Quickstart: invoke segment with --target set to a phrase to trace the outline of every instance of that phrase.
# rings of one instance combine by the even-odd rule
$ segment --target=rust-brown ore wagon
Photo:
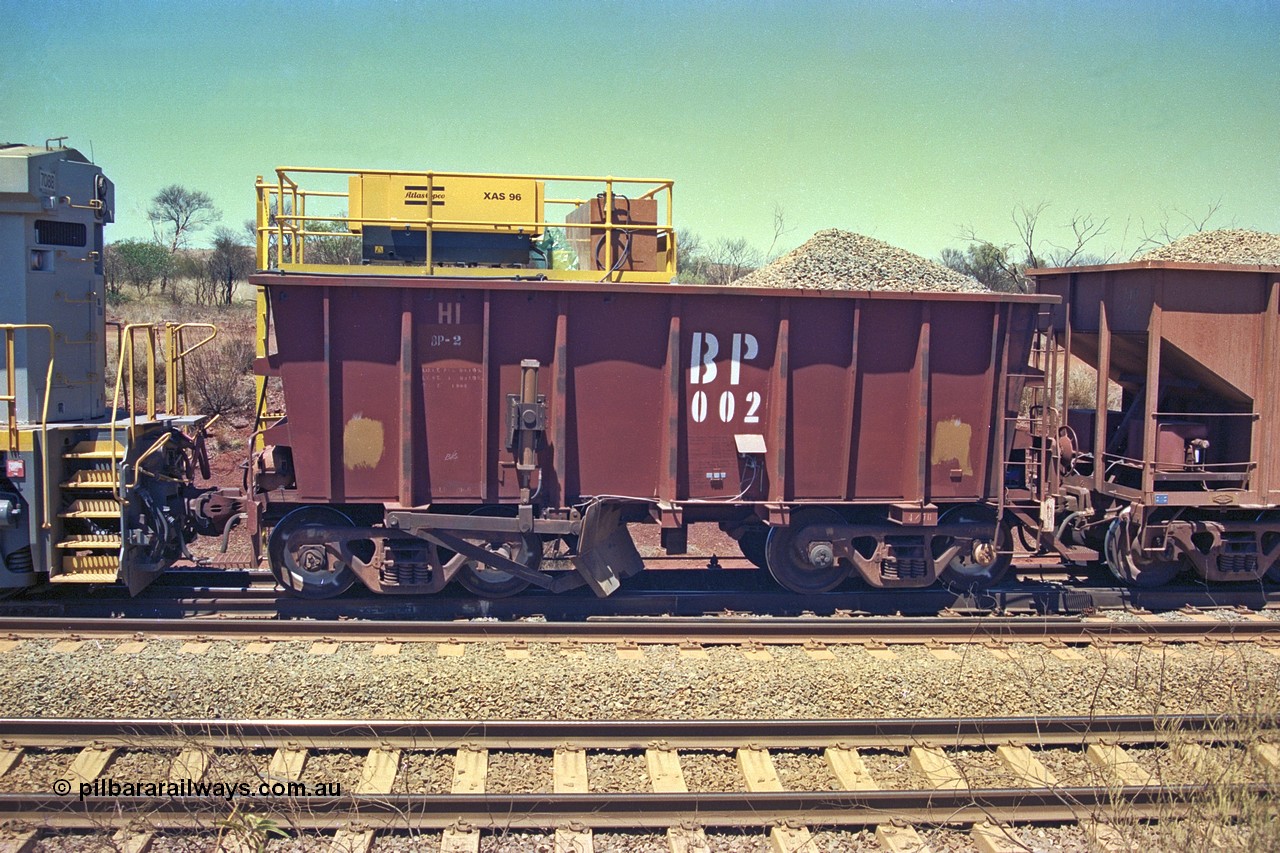
[[[925,586],[941,577],[963,587],[992,582],[1009,563],[999,515],[1006,460],[1038,312],[1045,297],[987,293],[842,292],[677,285],[668,282],[674,272],[674,232],[668,226],[637,225],[659,235],[657,260],[645,283],[610,259],[634,234],[597,248],[592,271],[433,268],[354,266],[328,270],[285,257],[251,279],[264,290],[276,350],[258,361],[260,375],[279,377],[287,418],[265,429],[256,472],[256,527],[271,528],[268,555],[283,584],[305,595],[329,595],[358,579],[377,592],[434,593],[454,579],[481,595],[511,594],[531,583],[554,591],[586,584],[603,596],[643,566],[625,525],[639,520],[660,524],[668,550],[679,553],[688,523],[717,522],[786,587],[799,592],[824,592],[856,571],[876,587]],[[394,251],[422,263],[422,245],[410,246],[408,229],[379,234],[365,216],[366,261]],[[400,180],[411,205],[447,180],[423,174]],[[293,242],[263,211],[259,226],[289,252]],[[567,545],[569,560],[539,562],[545,542]],[[610,230],[608,204],[591,213],[598,234]],[[290,194],[284,180],[266,189]]]
[[[1054,525],[1062,541],[1099,550],[1117,578],[1140,585],[1163,584],[1188,565],[1209,581],[1254,581],[1265,575],[1280,581],[1280,370],[1280,267],[1146,261],[1115,265],[1033,271],[1040,292],[1062,298],[1049,314],[1054,342],[1068,353],[1056,382],[1063,385],[1074,358],[1092,367],[1123,389],[1118,410],[1109,408],[1107,384],[1102,381],[1090,406],[1069,409],[1064,418],[1044,420],[1051,425],[1043,446],[1052,448],[1038,497],[1049,501],[1029,527]]]

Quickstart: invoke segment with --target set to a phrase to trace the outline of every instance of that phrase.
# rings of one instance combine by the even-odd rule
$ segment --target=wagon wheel
[[[939,524],[951,523],[980,524],[989,526],[994,535],[965,540],[957,540],[950,537],[934,537],[933,544],[935,558],[958,541],[962,548],[939,573],[939,579],[954,592],[972,592],[986,589],[998,583],[1006,574],[1011,564],[1011,532],[1007,524],[999,520],[995,509],[984,505],[966,505],[950,509],[940,517]]]
[[[1182,570],[1181,561],[1154,560],[1138,562],[1133,557],[1131,547],[1133,535],[1130,529],[1131,511],[1126,507],[1113,521],[1107,530],[1103,549],[1106,564],[1114,576],[1123,583],[1137,587],[1155,587],[1168,583]]]
[[[512,596],[526,589],[531,583],[503,570],[482,564],[474,560],[466,560],[455,576],[455,580],[467,590],[478,597],[492,599]],[[503,541],[486,541],[478,543],[488,551],[516,562],[532,570],[538,569],[542,555],[542,539],[534,534],[508,533]],[[481,507],[469,514],[475,516],[504,517],[514,517],[515,512],[508,507]],[[470,536],[464,538],[474,541]]]
[[[812,558],[817,556],[821,562],[822,555],[803,554],[798,547],[799,535],[805,528],[817,525],[840,525],[844,523],[839,514],[829,508],[814,507],[801,509],[791,514],[791,524],[785,527],[771,527],[766,542],[766,563],[771,576],[784,588],[799,594],[815,594],[830,591],[846,579],[852,571],[852,564],[845,560],[830,559],[829,565],[816,564]]]
[[[344,592],[354,584],[356,576],[336,545],[306,544],[288,548],[285,543],[294,532],[308,528],[356,526],[347,516],[332,507],[320,506],[308,506],[296,509],[286,515],[274,526],[268,541],[268,555],[270,568],[277,581],[287,590],[301,598],[318,599],[334,597]]]

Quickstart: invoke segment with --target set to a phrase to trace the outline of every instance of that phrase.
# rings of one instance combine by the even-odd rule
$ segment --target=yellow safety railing
[[[198,349],[209,343],[216,337],[217,331],[213,324],[205,323],[182,323],[178,324],[166,324],[165,366],[166,372],[167,406],[171,413],[185,415],[189,411],[187,387],[186,357]],[[186,332],[196,330],[207,334],[191,346],[186,344]]]
[[[119,329],[116,378],[112,401],[112,418],[110,430],[111,461],[113,470],[119,462],[116,434],[122,420],[117,416],[123,392],[126,402],[130,435],[136,429],[139,413],[136,370],[136,355],[140,335],[144,345],[146,372],[145,399],[145,418],[153,421],[160,411],[158,402],[156,351],[159,331],[164,330],[163,364],[166,392],[165,414],[182,415],[189,413],[186,391],[187,381],[185,359],[192,353],[213,340],[216,335],[216,326],[206,323],[127,324]],[[198,330],[205,335],[195,343],[187,345],[186,337],[189,330]],[[144,457],[160,449],[161,443],[148,450]],[[118,501],[121,497],[118,485],[112,485]]]
[[[258,176],[256,220],[258,269],[287,269],[307,265],[307,240],[354,236],[350,229],[365,226],[413,227],[426,232],[426,262],[408,269],[434,275],[433,236],[437,230],[459,231],[544,233],[547,228],[604,232],[602,269],[590,271],[537,269],[549,278],[586,279],[614,275],[614,231],[649,232],[666,237],[667,248],[656,272],[647,275],[675,276],[677,264],[676,231],[673,222],[673,181],[668,179],[597,176],[444,172],[436,171],[358,170],[312,167],[280,167],[273,183]],[[308,200],[329,200],[327,206],[336,206],[338,200],[350,201],[350,192],[304,188],[299,182],[305,175],[320,181],[325,176],[410,178],[423,182],[428,199],[447,187],[434,183],[452,178],[594,185],[588,198],[541,197],[538,218],[462,219],[436,215],[433,203],[423,203],[425,211],[420,217],[390,218],[363,217],[352,211],[324,214],[308,212]],[[614,221],[614,198],[665,199],[665,219],[659,215],[656,225]],[[588,203],[590,196],[604,196],[604,223],[553,221],[546,209],[571,210]],[[459,274],[459,267],[446,267],[447,274]],[[335,230],[321,229],[319,223],[329,223]]]
[[[4,331],[6,364],[6,392],[0,398],[7,406],[7,451],[11,453],[19,450],[19,435],[17,415],[17,393],[15,331],[44,329],[47,333],[49,349],[41,415],[41,445],[40,450],[44,509],[42,527],[49,528],[51,490],[48,483],[48,411],[54,376],[55,334],[53,327],[47,324],[0,324],[0,330]]]

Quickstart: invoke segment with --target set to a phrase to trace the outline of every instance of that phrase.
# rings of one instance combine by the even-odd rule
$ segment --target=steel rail
[[[956,824],[989,821],[1012,823],[1071,822],[1118,812],[1133,818],[1176,818],[1188,812],[1196,799],[1207,795],[1207,786],[1152,786],[900,791],[657,794],[651,793],[361,795],[339,798],[306,797],[267,799],[237,798],[236,803],[248,810],[287,815],[290,825],[300,829],[324,829],[357,822],[362,829],[444,829],[462,824],[481,829],[545,828],[572,824],[595,828],[634,829],[671,827],[691,820],[702,826],[766,826],[798,821],[817,826],[873,826],[900,819],[913,823]],[[167,797],[109,796],[80,798],[75,793],[62,797],[45,794],[0,794],[0,822],[36,823],[48,828],[83,828],[124,827],[142,818],[153,829],[214,829],[233,806],[223,797]],[[1272,794],[1265,785],[1241,785],[1240,790],[1256,797]]]
[[[494,641],[669,644],[691,641],[709,645],[760,644],[796,645],[808,642],[839,644],[877,642],[901,644],[970,643],[987,641],[1087,643],[1102,640],[1118,643],[1219,641],[1226,642],[1263,642],[1280,640],[1280,621],[1264,620],[1232,621],[1203,620],[1122,622],[1076,617],[978,617],[964,618],[826,617],[608,617],[579,622],[516,621],[316,621],[242,618],[176,619],[110,619],[51,616],[0,616],[0,637],[109,638],[135,634],[157,638],[263,639],[273,641],[322,640],[396,642]]]
[[[263,571],[216,571],[189,569],[167,573],[135,598],[119,588],[96,589],[91,594],[62,587],[32,590],[0,602],[0,614],[77,617],[182,618],[216,613],[291,619],[445,620],[482,616],[513,620],[539,614],[551,620],[580,620],[597,616],[692,616],[727,611],[789,617],[847,611],[872,615],[935,616],[945,612],[973,616],[997,613],[1041,615],[1081,614],[1095,611],[1142,609],[1157,612],[1176,610],[1188,605],[1200,608],[1238,607],[1254,610],[1280,606],[1280,587],[1259,585],[1217,586],[1174,585],[1152,589],[1121,587],[1095,576],[1045,579],[1044,573],[977,594],[956,593],[941,587],[906,591],[853,588],[815,596],[798,596],[782,592],[753,572],[670,569],[642,573],[612,597],[602,600],[588,594],[526,594],[490,602],[452,591],[430,596],[378,596],[356,592],[333,599],[306,601],[281,592]]]
[[[1046,746],[1076,746],[1103,741],[1137,744],[1164,743],[1175,735],[1203,742],[1235,742],[1243,732],[1280,728],[1280,717],[1246,715],[1103,715],[1042,717],[834,719],[554,721],[520,720],[293,720],[0,718],[0,740],[17,747],[61,748],[91,744],[99,747],[160,748],[195,746],[244,749],[289,748],[337,749],[390,748],[439,750],[463,745],[484,749],[552,749],[570,744],[591,749],[643,749],[656,745],[674,749],[732,749],[747,746],[812,749],[839,746],[858,748],[902,747],[925,744],[948,747],[987,746],[1011,743]]]

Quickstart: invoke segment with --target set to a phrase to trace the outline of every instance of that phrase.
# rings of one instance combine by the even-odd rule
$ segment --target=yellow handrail
[[[433,245],[435,232],[444,230],[544,231],[548,228],[590,228],[593,232],[638,231],[665,235],[667,242],[663,274],[675,275],[677,267],[676,232],[672,217],[674,181],[660,178],[542,174],[510,174],[368,169],[358,170],[323,167],[290,167],[277,168],[274,182],[257,177],[257,257],[259,270],[271,266],[271,241],[275,241],[275,267],[306,265],[306,237],[333,238],[361,225],[414,227],[427,233],[424,266],[429,274],[434,268]],[[605,222],[580,224],[553,220],[543,214],[547,205],[579,207],[587,200],[557,196],[541,198],[537,219],[485,220],[441,218],[428,206],[422,217],[409,219],[364,217],[352,210],[340,215],[317,215],[307,210],[307,198],[350,199],[349,192],[303,188],[291,174],[330,176],[390,176],[422,179],[427,186],[436,187],[436,181],[454,178],[488,178],[525,181],[590,183],[603,187]],[[666,194],[665,222],[648,225],[615,222],[612,202],[615,196],[622,195],[621,184],[629,190],[640,184],[640,191],[625,195],[646,200]],[[604,239],[603,268],[613,273],[614,239]],[[335,222],[344,225],[344,231],[325,231],[309,228],[308,223]]]
[[[116,434],[119,421],[117,415],[127,360],[129,378],[128,383],[129,419],[130,435],[136,426],[136,393],[134,373],[135,364],[134,353],[136,346],[135,336],[138,331],[145,331],[147,342],[147,385],[148,397],[147,410],[149,418],[154,419],[156,411],[155,360],[155,326],[151,324],[127,324],[121,331],[121,345],[118,355],[116,380],[114,388],[109,438],[111,457],[111,471],[116,471],[119,461]],[[117,477],[113,477],[112,483],[113,495],[118,502],[122,500]]]
[[[158,412],[156,376],[156,352],[157,332],[163,326],[165,333],[164,366],[167,395],[164,411],[173,415],[187,414],[185,358],[214,339],[218,330],[212,323],[176,323],[167,322],[162,324],[127,324],[120,329],[116,379],[112,399],[110,437],[112,470],[120,463],[116,435],[120,420],[117,416],[123,389],[127,403],[130,435],[137,426],[137,399],[135,383],[135,353],[138,333],[145,333],[147,378],[146,394],[147,398],[146,417],[154,421]],[[185,332],[189,329],[199,329],[208,333],[189,347],[185,342]],[[122,499],[118,482],[113,481],[113,491],[117,501]],[[124,377],[127,371],[128,377],[126,389]]]
[[[42,529],[51,528],[50,513],[51,490],[48,481],[48,411],[54,376],[55,334],[53,327],[47,324],[0,324],[5,336],[6,368],[6,393],[0,397],[0,401],[7,403],[7,449],[11,453],[18,449],[16,369],[14,334],[15,330],[44,329],[49,335],[49,351],[41,416],[41,466],[43,485],[43,512]]]
[[[166,323],[165,373],[166,381],[166,407],[172,414],[188,414],[187,388],[186,357],[210,342],[216,337],[217,329],[213,324],[188,322],[176,324]],[[192,346],[185,346],[185,332],[189,329],[201,329],[209,333]]]

